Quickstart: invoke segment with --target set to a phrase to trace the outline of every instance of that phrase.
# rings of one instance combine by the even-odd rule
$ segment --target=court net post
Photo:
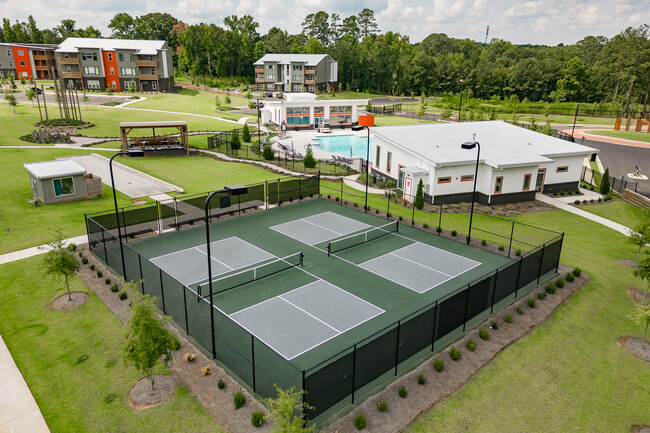
[[[327,253],[328,257],[331,256],[331,242],[329,242],[327,246]]]

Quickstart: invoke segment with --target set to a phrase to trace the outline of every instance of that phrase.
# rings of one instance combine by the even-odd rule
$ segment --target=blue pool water
[[[315,149],[320,149],[324,151],[346,157],[350,157],[350,149],[352,146],[352,156],[366,159],[368,140],[367,136],[345,135],[332,135],[330,136],[320,136],[314,139],[315,145]],[[370,160],[372,161],[373,138],[370,138],[370,147],[371,151]]]

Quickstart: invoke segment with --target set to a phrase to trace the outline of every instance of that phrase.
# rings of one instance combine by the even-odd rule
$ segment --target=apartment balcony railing
[[[60,64],[79,64],[79,59],[77,58],[67,58],[60,57],[59,56],[58,61]]]
[[[160,77],[156,74],[146,74],[142,73],[138,75],[138,78],[141,80],[158,80],[159,78]]]
[[[157,62],[154,58],[154,60],[142,59],[136,59],[136,62],[137,66],[150,67],[155,67],[157,66]]]
[[[308,80],[307,79],[303,82],[307,85],[315,85],[316,83],[316,81],[312,79]]]
[[[255,73],[264,73],[265,71],[263,67],[259,68],[256,67],[255,69]]]
[[[255,78],[255,83],[264,83],[265,81],[265,79],[263,78]]]
[[[81,72],[79,71],[75,72],[60,72],[60,77],[66,79],[81,79],[82,77]]]

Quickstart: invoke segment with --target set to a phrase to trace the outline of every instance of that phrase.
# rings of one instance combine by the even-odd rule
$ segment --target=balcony
[[[255,73],[265,73],[265,71],[263,67],[260,68],[256,67],[255,69]]]
[[[305,79],[304,83],[307,85],[315,85],[316,83],[317,82],[313,79]]]
[[[79,63],[79,59],[77,58],[69,58],[60,57],[59,56],[58,61],[60,64],[73,64],[78,65]]]
[[[264,78],[255,78],[255,83],[263,83],[265,82]]]
[[[148,74],[142,73],[138,75],[139,80],[158,80],[159,78],[160,77],[156,74]]]
[[[64,79],[81,79],[82,77],[81,72],[79,71],[75,72],[60,72],[60,77]]]
[[[154,58],[154,60],[140,59],[136,59],[136,64],[139,68],[140,66],[145,67],[155,67],[157,66],[157,62]]]
[[[53,60],[53,56],[50,54],[51,55],[39,54],[33,54],[33,59],[36,60]]]

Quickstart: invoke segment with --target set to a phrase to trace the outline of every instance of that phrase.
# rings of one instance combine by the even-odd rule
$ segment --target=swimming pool
[[[329,136],[320,136],[312,140],[315,142],[315,150],[318,149],[331,153],[346,157],[350,157],[350,150],[352,147],[352,156],[355,157],[366,158],[367,152],[368,138],[364,136],[348,135],[333,135]],[[373,148],[373,139],[370,137],[370,147]]]

